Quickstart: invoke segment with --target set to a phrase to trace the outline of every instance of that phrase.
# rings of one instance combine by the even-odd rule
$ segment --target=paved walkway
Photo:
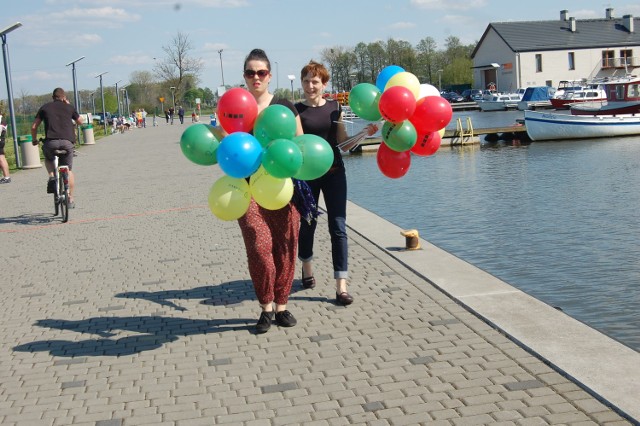
[[[455,425],[490,424],[513,425],[614,425],[633,424],[625,398],[616,408],[577,384],[587,382],[551,368],[558,363],[535,356],[536,348],[525,349],[464,306],[472,303],[456,301],[431,283],[446,282],[448,274],[434,266],[434,277],[427,277],[411,264],[425,264],[424,259],[447,259],[430,246],[406,259],[397,248],[405,242],[392,225],[351,204],[352,223],[377,224],[377,231],[351,230],[350,239],[353,306],[335,306],[328,236],[324,222],[319,226],[315,289],[302,291],[297,280],[288,307],[298,319],[297,327],[286,329],[275,327],[263,336],[252,333],[259,309],[248,275],[243,244],[237,223],[217,220],[205,205],[209,188],[221,173],[218,167],[195,166],[181,155],[178,140],[186,124],[159,126],[108,137],[81,149],[75,165],[78,180],[77,205],[64,225],[52,216],[52,197],[46,194],[44,168],[13,173],[13,183],[0,187],[0,242],[3,270],[0,286],[4,297],[0,317],[0,425],[208,425],[215,424],[282,425],[288,424]],[[375,240],[389,230],[393,240],[382,246]],[[606,358],[601,364],[615,364],[618,360]],[[464,278],[471,286],[475,275]]]

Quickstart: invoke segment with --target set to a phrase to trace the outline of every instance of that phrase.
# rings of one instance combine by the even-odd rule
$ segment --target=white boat
[[[556,109],[568,109],[574,105],[579,103],[596,102],[603,102],[607,100],[606,93],[602,85],[592,85],[590,86],[586,86],[571,90],[566,90],[560,95],[556,94],[550,101],[552,106]]]
[[[550,101],[557,89],[546,86],[539,86],[537,87],[528,87],[517,106],[518,110],[534,110],[537,108],[551,108],[551,103]]]
[[[516,109],[518,104],[521,99],[520,95],[516,93],[506,93],[502,94],[495,94],[485,98],[481,101],[477,101],[478,105],[482,111],[502,111],[510,109]]]
[[[526,110],[524,114],[524,121],[527,133],[532,141],[593,138],[640,135],[640,115],[631,114],[619,115],[602,115],[594,116],[576,115],[548,112],[541,112]]]

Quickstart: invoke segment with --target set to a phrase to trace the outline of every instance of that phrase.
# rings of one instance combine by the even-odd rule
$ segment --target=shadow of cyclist
[[[209,334],[227,331],[248,330],[252,329],[256,319],[213,319],[207,320],[153,316],[129,316],[125,317],[96,317],[80,320],[45,319],[36,321],[36,326],[71,331],[99,336],[95,338],[76,341],[66,340],[45,340],[28,343],[14,347],[13,350],[21,352],[36,352],[47,351],[53,356],[67,357],[88,356],[117,356],[130,355],[159,348],[166,343],[176,341],[179,337],[200,334]],[[138,333],[138,335],[114,338],[119,331]]]

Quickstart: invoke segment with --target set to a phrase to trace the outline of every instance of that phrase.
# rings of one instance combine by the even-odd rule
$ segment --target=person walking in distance
[[[329,232],[331,238],[332,258],[336,288],[336,304],[345,305],[353,304],[353,298],[347,291],[348,267],[348,244],[346,226],[347,186],[346,173],[339,146],[349,138],[342,120],[341,104],[333,100],[324,99],[323,94],[329,80],[329,74],[324,65],[311,61],[301,69],[301,81],[305,99],[295,105],[299,113],[304,133],[312,134],[322,137],[332,146],[334,153],[334,161],[331,168],[322,177],[308,182],[316,201],[322,191],[327,211]],[[304,288],[312,288],[316,285],[312,267],[314,237],[317,224],[317,219],[309,222],[302,221],[299,238],[299,258],[302,262],[302,284]],[[373,135],[377,130],[377,125],[370,124],[364,129],[368,135]],[[348,146],[341,149],[349,150]]]
[[[297,324],[296,318],[286,309],[295,273],[298,233],[300,222],[300,215],[292,201],[279,210],[269,210],[260,206],[252,199],[246,213],[238,221],[245,244],[249,271],[262,312],[256,325],[256,333],[263,333],[269,330],[273,321],[281,327],[291,327]],[[303,134],[297,111],[290,101],[277,98],[269,92],[269,84],[271,77],[271,64],[265,52],[260,49],[253,49],[244,61],[244,77],[247,89],[254,97],[258,105],[258,114],[270,105],[279,104],[288,107],[296,117],[297,134]]]
[[[66,154],[59,157],[59,164],[69,166],[69,199],[71,208],[75,207],[74,197],[75,179],[72,169],[73,163],[73,153],[75,138],[75,131],[74,124],[80,126],[83,122],[82,118],[68,100],[63,88],[56,88],[53,92],[52,101],[41,106],[37,112],[31,127],[32,143],[37,146],[39,142],[37,138],[38,127],[43,121],[45,128],[45,137],[42,149],[45,159],[45,166],[49,176],[47,187],[47,193],[55,193],[54,168],[54,151],[59,150],[66,150]]]
[[[6,139],[7,127],[2,121],[2,111],[0,111],[0,170],[2,173],[2,178],[0,178],[0,184],[6,184],[11,183],[11,179],[10,174],[8,162],[7,162],[4,150]]]

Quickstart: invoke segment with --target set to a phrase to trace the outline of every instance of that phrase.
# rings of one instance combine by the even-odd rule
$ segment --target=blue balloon
[[[228,175],[235,178],[245,178],[250,176],[255,173],[261,164],[263,148],[260,143],[253,135],[243,132],[235,132],[228,135],[222,139],[216,153],[218,163],[223,171]]]
[[[376,82],[376,87],[382,92],[384,91],[387,83],[390,78],[394,75],[400,72],[405,72],[404,68],[396,65],[391,65],[382,69],[378,75]]]

